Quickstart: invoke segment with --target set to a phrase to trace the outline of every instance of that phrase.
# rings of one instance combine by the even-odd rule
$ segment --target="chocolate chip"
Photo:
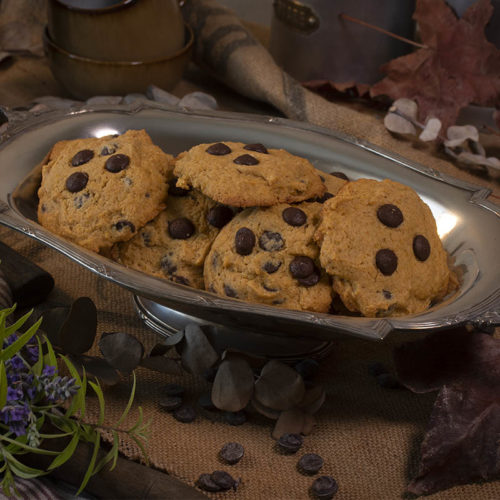
[[[114,153],[118,147],[117,145],[112,145],[114,146],[109,145],[103,147],[100,153],[101,156],[108,156]]]
[[[237,253],[244,256],[249,255],[252,251],[255,244],[256,239],[254,234],[249,228],[243,227],[238,230],[235,235],[235,248]]]
[[[88,182],[88,174],[83,172],[75,172],[68,177],[66,181],[66,189],[70,192],[74,193],[83,190],[86,186]]]
[[[196,482],[197,486],[201,489],[205,491],[212,492],[216,492],[221,491],[221,489],[212,479],[210,474],[205,473],[200,475]]]
[[[297,227],[304,225],[307,221],[307,216],[305,212],[298,208],[294,207],[289,207],[284,209],[282,213],[282,217],[284,221],[288,224],[292,226]]]
[[[207,214],[207,222],[211,225],[219,229],[223,227],[233,218],[234,214],[231,208],[224,205],[217,205],[209,210]]]
[[[314,261],[310,258],[306,256],[297,256],[290,262],[289,269],[293,277],[297,279],[301,279],[306,278],[312,274],[315,270]]]
[[[190,286],[190,282],[188,278],[181,276],[177,275],[173,275],[175,276],[172,276],[172,281],[174,281],[176,283],[188,286]]]
[[[226,145],[223,143],[218,142],[220,143],[217,143],[213,144],[206,149],[206,152],[212,155],[220,156],[225,155],[231,153],[231,149]]]
[[[429,256],[431,251],[429,241],[422,235],[417,235],[413,240],[413,251],[416,258],[420,261],[426,261]]]
[[[167,384],[163,387],[162,392],[168,396],[174,397],[181,397],[185,394],[185,389],[182,385],[173,383],[168,383],[170,384]]]
[[[211,475],[212,481],[224,491],[232,488],[236,488],[237,483],[232,476],[228,473],[224,471],[214,471]]]
[[[322,457],[314,453],[307,453],[301,457],[298,463],[299,470],[307,474],[316,474],[322,467],[324,463]]]
[[[127,220],[121,220],[117,222],[112,226],[116,229],[116,230],[121,231],[126,228],[128,228],[133,234],[135,231],[135,225],[131,222]]]
[[[268,154],[268,150],[267,149],[263,144],[259,143],[255,143],[253,144],[249,144],[245,145],[243,149],[257,152],[265,154]]]
[[[383,274],[387,276],[392,275],[395,271],[397,267],[398,263],[398,259],[396,255],[392,250],[388,249],[381,249],[376,254],[376,266]]]
[[[272,274],[277,271],[280,267],[282,263],[280,262],[276,262],[268,261],[263,265],[263,269],[269,274]]]
[[[403,221],[403,215],[400,209],[396,206],[392,204],[384,204],[379,207],[377,211],[377,216],[380,221],[385,225],[389,227],[394,228],[398,227]]]
[[[236,426],[242,425],[247,421],[247,417],[245,412],[242,410],[234,412],[232,412],[228,411],[224,413],[224,419],[229,425]]]
[[[176,410],[181,407],[182,403],[182,398],[177,396],[167,396],[165,397],[161,397],[159,400],[159,404],[161,408],[169,412]]]
[[[315,285],[319,282],[321,277],[319,271],[316,267],[315,270],[308,276],[304,278],[300,278],[296,281],[298,281],[299,285],[306,287],[310,287]]]
[[[90,194],[89,193],[85,193],[81,195],[75,197],[73,201],[75,208],[80,209],[90,196]]]
[[[146,247],[150,247],[151,245],[151,234],[148,232],[144,231],[140,233],[144,244]]]
[[[314,201],[322,204],[326,202],[329,199],[333,198],[334,196],[333,194],[329,192],[325,192],[321,197],[318,197],[313,200]]]
[[[188,405],[184,405],[186,406],[182,406],[174,411],[173,415],[175,419],[183,423],[189,423],[193,422],[196,418],[196,412],[193,407],[192,407]]]
[[[342,172],[331,172],[330,175],[337,177],[346,181],[349,181],[349,178]]]
[[[303,443],[303,439],[301,435],[292,433],[286,433],[281,436],[278,440],[277,444],[278,444],[279,448],[286,452],[293,453],[297,452],[301,447]]]
[[[312,483],[311,490],[312,494],[316,497],[324,500],[332,498],[336,494],[338,490],[338,484],[335,479],[330,476],[320,476]]]
[[[105,165],[106,170],[112,173],[117,173],[127,168],[130,162],[129,156],[122,154],[116,154],[111,156],[106,160]]]
[[[247,166],[256,165],[260,163],[258,159],[248,154],[244,154],[244,155],[239,156],[232,161],[236,164]]]
[[[276,292],[279,290],[276,288],[272,287],[265,284],[262,285],[265,290],[271,292]]]
[[[227,442],[222,448],[219,453],[220,457],[226,462],[231,465],[233,465],[237,463],[241,460],[244,455],[244,449],[242,445],[236,442]]]
[[[94,157],[94,153],[92,150],[86,149],[80,151],[74,155],[71,161],[71,165],[74,167],[82,165],[88,162]]]
[[[259,240],[259,244],[260,248],[266,251],[278,251],[283,248],[284,244],[283,238],[280,233],[268,231],[264,231]]]
[[[184,189],[176,186],[177,178],[173,178],[168,181],[169,186],[168,190],[168,194],[172,196],[180,197],[184,197],[188,195],[190,191],[189,189]]]
[[[238,297],[237,293],[233,288],[226,284],[224,284],[223,290],[224,288],[224,293],[229,297],[236,298]]]
[[[161,258],[160,262],[160,266],[163,271],[166,275],[170,275],[174,274],[177,270],[177,265],[172,262],[170,256],[166,255]]]
[[[392,293],[390,291],[384,290],[382,292],[385,299],[389,300],[392,299]]]
[[[184,217],[181,217],[168,222],[168,232],[170,236],[174,239],[187,239],[192,236],[195,231],[195,228],[192,222],[188,219]]]

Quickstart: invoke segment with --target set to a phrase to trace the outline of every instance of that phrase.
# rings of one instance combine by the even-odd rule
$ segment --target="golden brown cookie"
[[[88,249],[99,252],[108,250],[115,242],[128,240],[145,224],[157,215],[163,207],[167,194],[167,173],[172,157],[153,144],[145,130],[130,130],[122,135],[62,141],[54,146],[42,171],[42,182],[39,191],[38,221],[47,229]]]
[[[177,186],[184,188],[195,187],[217,202],[236,207],[269,206],[284,202],[298,202],[323,195],[325,188],[316,170],[308,160],[291,154],[281,149],[268,149],[261,144],[247,144],[227,141],[223,143],[205,144],[197,145],[181,155],[176,163],[174,173],[179,178]]]
[[[321,246],[320,263],[333,278],[333,287],[349,310],[358,311],[367,316],[396,316],[421,312],[446,294],[450,275],[447,263],[447,256],[437,232],[434,218],[429,208],[411,188],[390,180],[378,181],[366,179],[362,179],[346,184],[335,197],[324,203],[321,222],[314,238]]]
[[[285,308],[321,312],[328,312],[331,301],[331,289],[328,277],[319,267],[319,249],[312,238],[319,221],[320,204],[305,202],[297,205],[281,204],[272,207],[247,209],[238,214],[229,224],[223,228],[215,240],[205,262],[204,271],[206,289],[217,294],[253,302],[267,304]]]

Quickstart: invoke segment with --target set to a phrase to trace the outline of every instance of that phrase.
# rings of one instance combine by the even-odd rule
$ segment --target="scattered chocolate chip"
[[[311,491],[314,496],[321,499],[326,500],[331,498],[337,493],[338,489],[338,484],[335,479],[330,476],[321,476],[315,479],[311,487]]]
[[[71,161],[71,165],[74,167],[82,165],[88,162],[94,157],[94,153],[92,150],[86,149],[80,151],[74,155]]]
[[[233,477],[228,473],[224,471],[213,471],[211,476],[212,481],[224,491],[236,487],[237,483]]]
[[[392,299],[392,293],[390,291],[384,290],[382,292],[385,299],[389,300]]]
[[[193,422],[196,418],[196,412],[193,407],[188,405],[184,405],[176,409],[173,414],[174,418],[179,421],[183,423],[189,423]]]
[[[190,282],[188,278],[181,276],[177,275],[173,275],[175,276],[172,276],[172,281],[174,281],[176,283],[188,286],[190,286]]]
[[[207,222],[211,225],[219,229],[223,227],[233,218],[234,214],[231,208],[224,205],[217,205],[209,210],[207,214]]]
[[[305,212],[298,208],[294,207],[289,207],[284,209],[282,213],[282,217],[284,221],[288,224],[292,226],[297,227],[304,225],[307,221],[307,216]]]
[[[237,426],[242,425],[247,421],[247,417],[245,412],[242,410],[235,412],[230,412],[228,411],[224,413],[224,420],[230,425]]]
[[[179,197],[184,197],[188,195],[190,191],[189,189],[184,189],[176,186],[177,178],[173,178],[168,181],[169,186],[168,190],[168,194],[172,196]]]
[[[249,144],[245,145],[243,149],[258,152],[264,154],[268,154],[268,150],[267,149],[263,144],[259,143],[255,143],[253,144]]]
[[[187,239],[192,236],[195,231],[195,228],[192,222],[188,219],[184,217],[181,217],[168,222],[168,232],[170,236],[174,239]]]
[[[254,234],[249,228],[243,227],[238,230],[235,235],[235,248],[237,253],[244,256],[249,255],[252,251],[255,244],[256,239]]]
[[[259,244],[260,248],[266,251],[272,252],[273,251],[278,251],[282,249],[284,245],[283,239],[280,233],[268,231],[264,231],[262,235],[260,236],[259,240]]]
[[[85,193],[81,195],[75,197],[73,201],[75,208],[80,209],[84,204],[90,196],[90,194],[89,193]],[[42,211],[44,211],[43,208],[42,206]]]
[[[224,292],[228,297],[237,298],[238,296],[237,292],[230,286],[226,284],[224,284],[224,288],[223,286]]]
[[[293,277],[293,278],[300,279],[306,278],[315,272],[315,268],[314,261],[310,258],[306,256],[297,256],[290,262],[289,269]]]
[[[316,285],[319,282],[321,277],[319,271],[316,267],[313,272],[308,276],[304,278],[298,278],[297,280],[300,286],[309,287]]]
[[[172,383],[164,385],[162,392],[168,396],[177,397],[181,397],[184,395],[185,389],[182,385]]]
[[[118,231],[121,231],[126,228],[128,228],[133,234],[135,231],[135,225],[131,222],[127,220],[121,220],[117,222],[112,226]]]
[[[417,235],[413,240],[413,251],[416,258],[420,261],[426,261],[429,256],[431,251],[429,241],[422,235]]]
[[[105,165],[106,170],[112,173],[117,173],[127,168],[130,162],[129,156],[122,154],[116,154],[111,156],[106,160]]]
[[[375,377],[376,377],[382,374],[388,373],[388,371],[386,367],[383,363],[379,362],[373,362],[368,365],[368,370],[371,375]]]
[[[70,192],[74,193],[83,190],[86,186],[88,182],[88,174],[83,172],[75,172],[68,177],[66,181],[66,189]]]
[[[329,199],[333,198],[334,196],[333,194],[329,192],[325,192],[321,197],[318,197],[313,200],[314,201],[322,204],[326,202]]]
[[[278,290],[278,289],[265,284],[262,285],[265,290],[271,292],[277,292]]]
[[[45,213],[47,210],[47,208],[45,204],[42,204],[41,207],[41,211]]]
[[[316,474],[322,467],[324,463],[322,457],[314,453],[307,453],[302,456],[298,462],[299,470],[307,474]]]
[[[181,407],[182,403],[182,398],[177,396],[167,396],[165,397],[161,397],[159,400],[159,404],[161,408],[169,412],[176,410]]]
[[[398,380],[395,376],[390,373],[385,372],[387,373],[381,373],[375,377],[378,385],[385,388],[396,389],[402,388],[402,387]]]
[[[219,142],[220,143],[215,143],[210,146],[206,149],[206,152],[212,155],[220,156],[229,154],[231,151],[230,147],[224,144]]]
[[[219,453],[220,457],[226,462],[231,465],[233,465],[237,463],[241,460],[244,455],[244,449],[242,445],[236,442],[227,442],[222,448]]]
[[[212,479],[210,474],[204,473],[205,474],[201,474],[196,482],[197,486],[201,489],[205,491],[212,492],[216,492],[221,491],[221,489]]]
[[[151,234],[148,232],[144,231],[140,233],[144,244],[146,247],[150,247],[151,245]]]
[[[312,359],[307,358],[302,360],[295,364],[294,369],[301,375],[304,380],[310,380],[317,373],[319,366],[318,362]]]
[[[248,154],[244,154],[235,158],[233,161],[235,164],[247,166],[256,165],[260,163],[258,159]]]
[[[286,433],[279,438],[277,443],[280,448],[284,451],[291,453],[296,453],[301,447],[303,443],[303,439],[300,434],[290,433]]]
[[[114,146],[109,145],[103,147],[100,153],[101,156],[108,156],[114,153],[115,153],[116,149],[117,149],[117,145],[112,145]]]
[[[331,172],[330,175],[337,177],[346,181],[349,181],[349,179],[346,174],[345,174],[342,172]]]
[[[376,257],[376,266],[384,275],[388,276],[394,273],[396,269],[398,264],[398,260],[396,254],[392,250],[388,249],[382,249],[377,252]]]
[[[204,392],[198,399],[198,406],[199,406],[203,409],[209,411],[213,411],[217,410],[217,409],[213,403],[210,392]]]
[[[392,204],[384,204],[379,207],[377,211],[377,216],[380,221],[385,225],[389,227],[394,228],[398,227],[403,221],[403,215],[400,209],[396,206]]]
[[[268,261],[263,265],[263,269],[269,274],[272,274],[278,270],[281,266],[282,263],[280,262],[276,262]]]
[[[166,275],[173,275],[177,270],[177,265],[172,262],[171,258],[167,255],[166,255],[161,258],[160,262],[160,266],[163,271]]]

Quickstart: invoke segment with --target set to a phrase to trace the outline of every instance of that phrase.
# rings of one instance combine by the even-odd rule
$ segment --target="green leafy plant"
[[[126,434],[137,444],[147,462],[144,444],[148,436],[148,424],[144,423],[142,409],[138,407],[139,415],[134,425],[127,428],[122,426],[132,407],[136,386],[135,374],[131,374],[133,382],[128,402],[119,420],[112,426],[105,426],[105,398],[100,384],[87,379],[85,370],[81,376],[71,361],[63,354],[56,354],[49,339],[39,331],[42,317],[24,332],[19,332],[30,316],[30,311],[8,327],[6,320],[14,311],[15,307],[0,310],[0,484],[7,497],[15,493],[15,476],[27,479],[44,475],[61,466],[73,456],[80,442],[91,443],[93,450],[89,464],[77,494],[83,490],[92,476],[109,464],[111,470],[116,466],[119,448],[119,434]],[[99,403],[99,416],[96,423],[85,422],[86,395],[89,390],[94,391]],[[22,457],[28,453],[54,456],[46,471],[23,464]],[[45,441],[64,437],[68,443],[60,452],[43,448]],[[101,432],[111,433],[112,443],[108,452],[99,459],[102,440]],[[58,373],[58,362],[66,367],[70,375],[61,377]]]

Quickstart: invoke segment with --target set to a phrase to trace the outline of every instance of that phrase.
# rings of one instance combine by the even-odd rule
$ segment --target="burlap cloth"
[[[295,467],[302,452],[315,452],[323,457],[325,464],[320,473],[334,476],[339,484],[338,499],[395,499],[404,497],[405,486],[416,472],[420,445],[436,394],[417,395],[405,390],[392,390],[379,387],[367,369],[372,361],[381,361],[391,368],[393,347],[410,337],[393,335],[379,343],[343,338],[336,341],[330,354],[321,362],[316,381],[324,385],[327,395],[326,402],[317,414],[317,424],[298,455],[285,456],[277,452],[271,434],[274,422],[253,413],[243,426],[230,426],[219,416],[210,417],[201,413],[193,424],[182,424],[159,408],[158,400],[166,383],[179,383],[186,387],[188,400],[194,401],[210,384],[188,375],[174,377],[138,368],[136,404],[128,422],[137,417],[137,404],[143,407],[145,420],[150,421],[151,436],[147,448],[151,464],[193,486],[200,473],[224,469],[243,481],[237,491],[211,495],[215,498],[262,499],[297,499],[309,497],[308,490],[314,478],[301,475]],[[460,168],[421,144],[396,139],[386,132],[378,116],[327,102],[305,90],[275,66],[267,51],[246,31],[232,14],[211,1],[189,3],[186,15],[197,35],[196,59],[226,83],[246,96],[271,103],[288,117],[334,128],[368,141],[440,171],[491,188],[497,202],[500,193],[498,172]],[[134,311],[131,294],[25,236],[1,227],[0,239],[51,273],[57,283],[45,306],[66,304],[80,296],[90,296],[98,307],[99,332],[124,331],[136,335],[148,350],[159,338],[144,326]],[[443,499],[500,499],[500,481],[486,483],[455,487],[429,497]],[[107,424],[117,420],[127,400],[131,381],[125,379],[117,386],[106,389]],[[233,467],[222,464],[216,455],[226,441],[237,441],[245,447],[245,457]],[[125,439],[120,442],[121,453],[133,459],[141,458],[137,446]],[[89,397],[87,418],[96,420],[98,412],[97,402]],[[500,144],[492,142],[492,146],[500,150]]]

